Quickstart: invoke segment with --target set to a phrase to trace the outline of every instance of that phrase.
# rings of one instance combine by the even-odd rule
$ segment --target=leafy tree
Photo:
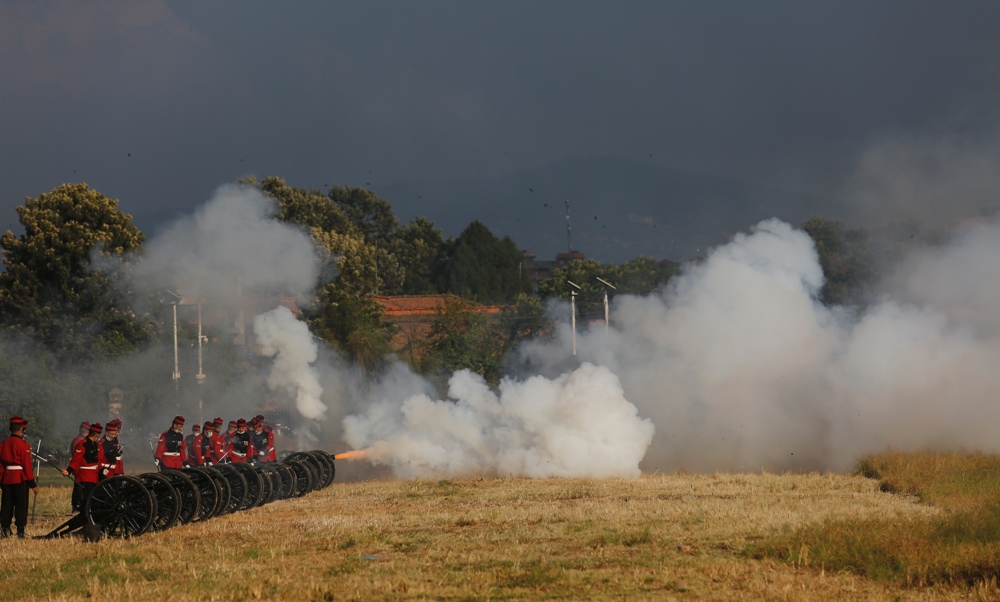
[[[360,235],[360,231],[340,206],[318,190],[290,187],[280,177],[268,176],[258,183],[253,176],[239,181],[254,186],[271,196],[278,204],[278,220],[299,225],[309,230],[319,229],[325,232]]]
[[[433,294],[438,292],[433,283],[434,275],[444,260],[445,245],[440,229],[434,227],[434,223],[422,217],[418,217],[399,229],[394,240],[392,250],[403,271],[403,283],[401,289],[391,292],[411,295],[426,294]]]
[[[469,369],[483,376],[489,383],[496,384],[502,375],[502,359],[504,344],[502,333],[490,324],[489,316],[478,311],[474,303],[466,299],[456,298],[446,302],[440,310],[431,327],[431,353],[426,356],[423,367],[424,371],[437,372],[447,376],[460,369]]]
[[[439,291],[453,294],[483,303],[513,303],[522,292],[531,290],[530,279],[521,269],[522,254],[510,238],[498,239],[482,222],[474,221],[455,239],[449,240],[446,244],[445,259],[437,279],[437,287]]]
[[[0,277],[0,318],[7,327],[26,331],[64,360],[85,359],[130,352],[139,344],[154,338],[155,331],[152,323],[134,314],[129,306],[133,292],[126,287],[127,254],[140,248],[144,235],[132,224],[131,217],[117,209],[118,203],[83,184],[64,184],[36,198],[30,198],[16,210],[25,232],[18,237],[8,230],[0,239],[0,245],[6,270]]]
[[[652,258],[642,256],[626,262],[618,267],[617,280],[608,280],[617,287],[617,291],[609,289],[609,295],[613,296],[614,293],[644,296],[654,293],[664,287],[677,272],[677,268],[666,268],[660,265]]]
[[[567,266],[554,270],[551,277],[539,285],[539,295],[543,298],[559,297],[567,300],[572,292],[577,292],[577,306],[582,316],[603,317],[603,299],[606,290],[609,300],[620,294],[628,294],[640,296],[648,295],[662,288],[676,272],[676,268],[664,268],[651,258],[640,256],[621,265],[605,264],[593,259],[575,260]],[[607,288],[598,277],[612,284],[615,288]],[[580,289],[573,288],[569,282],[576,284]]]
[[[376,239],[385,244],[391,241],[399,225],[398,219],[393,212],[390,204],[377,196],[374,192],[360,187],[344,187],[336,186],[329,191],[328,196],[346,215],[355,228],[368,240]]]
[[[396,331],[396,327],[383,321],[384,310],[381,305],[369,297],[360,297],[345,291],[331,287],[326,290],[317,312],[307,319],[312,330],[322,339],[337,346],[349,358],[369,371],[375,371],[392,351],[390,343]]]
[[[826,305],[863,305],[865,301],[866,289],[875,279],[875,266],[870,250],[866,232],[860,229],[850,230],[846,228],[843,222],[814,217],[803,224],[803,228],[812,238],[816,246],[820,262],[826,280],[820,294],[820,301]]]

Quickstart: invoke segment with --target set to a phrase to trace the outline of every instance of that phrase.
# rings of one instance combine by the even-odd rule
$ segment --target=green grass
[[[905,585],[926,585],[935,584],[968,585],[995,582],[1000,574],[1000,456],[975,453],[903,453],[891,451],[862,458],[858,465],[858,474],[878,480],[881,491],[916,496],[921,502],[942,509],[937,515],[903,518],[838,519],[782,530],[779,534],[748,546],[744,552],[751,557],[779,559],[795,566],[809,566],[831,571],[848,571],[872,578],[892,581]]]

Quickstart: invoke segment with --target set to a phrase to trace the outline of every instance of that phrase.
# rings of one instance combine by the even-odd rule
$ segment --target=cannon
[[[99,529],[104,536],[120,538],[135,537],[151,531],[160,531],[195,521],[203,521],[220,515],[253,508],[274,501],[303,496],[313,491],[328,487],[335,478],[334,457],[323,451],[290,453],[282,462],[256,464],[238,463],[189,468],[129,476],[117,476],[101,480],[87,498],[84,510],[43,537],[52,538],[78,534],[89,526]]]

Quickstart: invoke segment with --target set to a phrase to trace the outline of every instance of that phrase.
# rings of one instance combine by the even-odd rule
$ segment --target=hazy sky
[[[840,186],[870,148],[885,139],[976,139],[993,136],[1000,96],[1000,2],[711,2],[686,2],[206,2],[0,2],[0,230],[17,221],[13,207],[64,182],[84,182],[119,200],[145,230],[208,199],[217,186],[245,175],[279,175],[298,187],[349,184],[375,188],[411,179],[461,179],[499,175],[573,157],[616,156],[676,168],[823,193]]]

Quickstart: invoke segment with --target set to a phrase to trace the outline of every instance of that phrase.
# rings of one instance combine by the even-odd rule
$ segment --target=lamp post
[[[575,291],[571,291],[571,318],[572,340],[572,355],[577,356],[576,343],[576,325],[575,302],[575,297],[579,294]],[[572,282],[567,279],[566,283],[578,290],[582,290],[581,287]]]
[[[603,279],[595,275],[595,277],[598,281],[605,285],[603,302],[604,300],[604,312],[606,331],[606,337],[609,337],[609,301],[607,287],[609,287],[614,290],[617,290],[615,286]]]

